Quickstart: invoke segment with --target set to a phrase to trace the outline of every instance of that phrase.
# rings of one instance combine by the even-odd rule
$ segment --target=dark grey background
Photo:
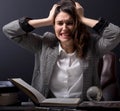
[[[15,19],[17,19],[23,16],[28,16],[34,18],[38,18],[47,17],[52,6],[57,0],[0,0],[0,80],[6,80],[11,77],[20,77],[27,81],[29,84],[31,81],[33,68],[34,66],[34,55],[30,52],[25,50],[18,46],[14,43],[9,40],[8,39],[3,33],[2,30],[3,25],[4,25],[11,21]],[[99,17],[103,17],[107,19],[111,22],[119,26],[120,26],[120,0],[78,0],[84,8],[85,12],[85,16],[92,18],[98,19]],[[114,50],[117,56],[117,73],[118,79],[120,78],[119,73],[120,72],[118,68],[120,67],[119,59],[120,55],[120,46],[118,45]],[[35,32],[42,34],[46,31],[52,31],[52,28],[50,27],[46,27],[38,29]]]

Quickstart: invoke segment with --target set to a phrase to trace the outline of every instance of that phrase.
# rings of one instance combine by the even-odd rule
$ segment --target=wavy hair
[[[58,14],[62,11],[69,14],[73,19],[74,23],[73,37],[74,45],[76,49],[77,55],[78,57],[83,58],[86,56],[88,50],[90,38],[89,30],[88,32],[86,25],[82,23],[78,14],[77,13],[75,6],[75,2],[72,0],[62,0],[58,2],[58,6],[55,11],[54,17],[54,21],[53,21],[55,25],[55,19]]]

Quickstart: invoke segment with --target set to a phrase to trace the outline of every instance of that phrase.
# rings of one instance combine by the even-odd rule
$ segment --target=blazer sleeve
[[[22,47],[33,52],[35,52],[41,49],[42,45],[43,37],[44,39],[45,34],[41,35],[31,32],[27,32],[24,30],[22,28],[19,22],[19,20],[15,20],[3,26],[3,32],[7,37],[15,42]]]
[[[105,27],[100,35],[100,37],[97,41],[96,43],[96,47],[95,45],[97,51],[99,51],[99,53],[103,54],[107,52],[112,50],[113,49],[119,44],[120,40],[120,27],[115,25],[111,23],[109,23],[108,26]]]

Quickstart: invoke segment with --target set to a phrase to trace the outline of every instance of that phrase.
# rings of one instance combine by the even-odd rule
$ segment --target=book
[[[0,106],[13,105],[18,104],[19,103],[18,96],[18,91],[19,91],[17,87],[13,85],[10,81],[0,81]]]
[[[22,91],[32,100],[35,105],[40,106],[61,106],[72,107],[76,107],[80,102],[80,98],[45,98],[43,94],[41,93],[36,89],[26,82],[21,78],[13,78],[9,79],[12,83]]]
[[[15,86],[9,81],[0,81],[0,94],[3,93],[9,93],[18,92],[18,88]]]

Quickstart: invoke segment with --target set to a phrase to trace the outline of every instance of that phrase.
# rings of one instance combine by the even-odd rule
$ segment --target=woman
[[[120,42],[120,28],[102,18],[98,20],[91,19],[84,16],[83,10],[82,6],[78,3],[71,0],[62,0],[53,6],[47,18],[37,19],[32,19],[25,17],[14,21],[8,24],[3,27],[3,31],[7,37],[8,37],[19,44],[21,46],[34,52],[35,56],[35,65],[33,74],[32,85],[47,97],[78,97],[82,100],[87,100],[86,93],[87,89],[92,86],[100,86],[97,71],[99,57],[111,50]],[[53,25],[55,33],[47,32],[41,36],[42,35],[35,34],[30,31],[35,30],[33,29],[47,26],[51,26],[49,25]],[[90,34],[87,30],[86,26],[88,26],[98,32],[97,36]]]

